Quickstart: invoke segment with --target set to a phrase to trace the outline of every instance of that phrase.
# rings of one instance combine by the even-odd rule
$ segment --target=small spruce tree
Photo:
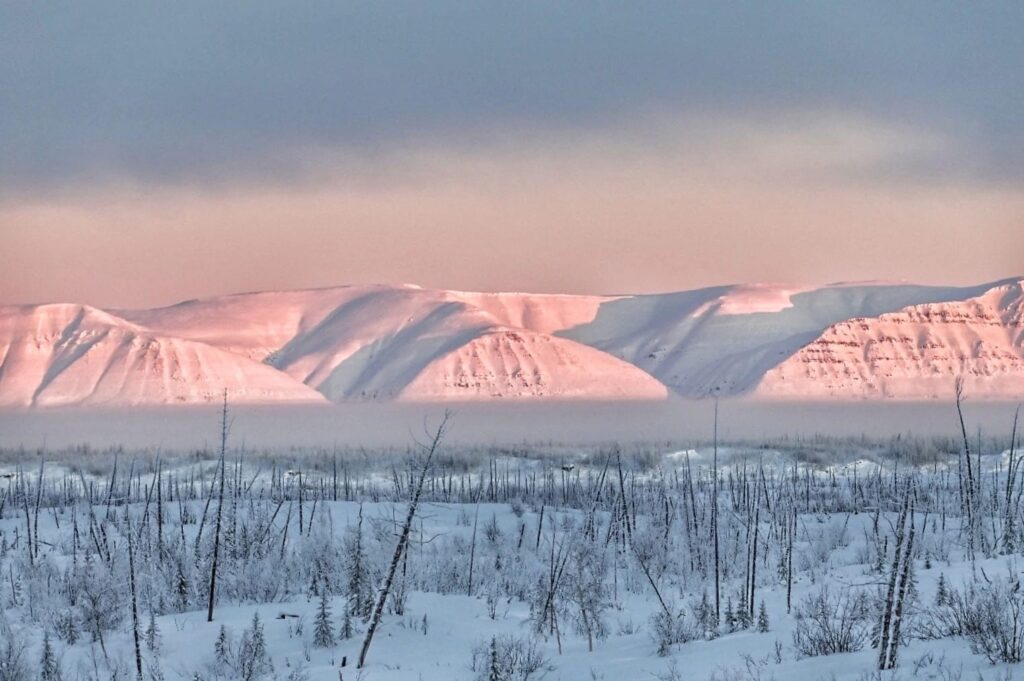
[[[714,607],[709,606],[707,617],[707,638],[712,639],[717,638],[720,634],[720,620],[716,612]]]
[[[348,556],[347,569],[347,580],[349,604],[349,610],[353,615],[367,619],[373,610],[373,590],[363,543],[362,520],[362,509],[360,505],[357,524],[354,528],[350,527],[345,540],[345,550]]]
[[[215,659],[219,668],[223,671],[230,667],[231,657],[231,646],[226,627],[222,624],[220,628],[218,636],[215,642]]]
[[[61,675],[60,668],[50,641],[49,631],[44,632],[42,655],[40,665],[40,681],[61,681]]]
[[[496,637],[492,636],[489,653],[489,666],[488,681],[504,681],[504,677],[501,668]]]
[[[885,571],[885,562],[888,551],[888,537],[885,536],[881,550],[877,551],[876,560],[874,566],[874,571],[880,574]]]
[[[346,606],[344,613],[344,615],[340,632],[340,637],[346,640],[351,638],[355,633],[350,609]]]
[[[326,589],[322,589],[319,606],[314,623],[314,632],[313,643],[315,647],[322,648],[330,647],[335,645],[335,637],[331,621],[331,616]]]
[[[69,610],[58,616],[55,626],[57,636],[68,645],[73,645],[78,641],[79,637],[78,626],[73,611]]]
[[[747,595],[744,590],[740,595],[737,609],[734,614],[736,622],[736,628],[740,630],[744,630],[749,628],[751,624],[750,610],[747,601]]]
[[[935,604],[938,606],[945,606],[949,600],[949,595],[944,573],[940,573],[936,591]]]
[[[273,673],[273,666],[267,649],[263,626],[258,614],[255,613],[249,630],[245,632],[239,650],[239,668],[244,679],[254,679],[261,678]]]
[[[706,635],[710,628],[710,618],[713,613],[709,603],[707,590],[704,590],[699,602],[694,608],[694,616],[697,623],[701,629]]]
[[[757,630],[762,633],[765,633],[769,631],[769,621],[764,600],[763,599],[760,603],[757,621]]]
[[[177,568],[177,572],[174,589],[176,605],[179,612],[183,612],[189,609],[189,597],[190,589],[188,581],[184,571],[184,566],[179,562]]]
[[[145,631],[145,643],[148,650],[153,653],[159,653],[160,648],[161,636],[155,618],[154,612],[150,610],[149,622]]]

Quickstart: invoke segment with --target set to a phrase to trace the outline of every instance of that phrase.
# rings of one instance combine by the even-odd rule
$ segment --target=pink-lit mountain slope
[[[79,305],[61,304],[0,308],[0,407],[92,405],[130,406],[143,405],[190,404],[219,400],[225,388],[232,402],[323,402],[323,395],[267,366],[206,344],[159,334],[97,309]]]
[[[597,348],[639,366],[685,397],[750,394],[766,397],[831,397],[857,399],[868,397],[925,398],[939,395],[948,399],[961,366],[948,366],[937,374],[909,362],[903,370],[908,380],[890,384],[889,392],[869,392],[852,383],[825,387],[817,374],[808,378],[800,387],[784,391],[761,385],[772,370],[784,364],[837,324],[854,319],[872,319],[917,305],[942,304],[953,309],[991,291],[996,296],[1006,295],[1003,289],[1019,290],[1019,281],[1015,279],[969,287],[945,287],[870,283],[836,284],[818,288],[756,285],[728,286],[676,293],[625,297],[605,302],[593,321],[564,331],[562,335]],[[1019,399],[1022,393],[1005,376],[969,381],[972,396],[997,399]],[[1019,328],[1008,318],[1002,332],[1017,337],[1005,350],[1020,353]],[[867,349],[870,338],[848,339],[857,347]],[[834,366],[833,371],[846,372],[846,366]],[[966,363],[961,369],[969,371],[973,365]],[[942,326],[936,318],[936,333]]]
[[[658,381],[631,364],[571,340],[548,335],[550,331],[572,326],[593,318],[603,298],[517,294],[488,294],[425,290],[417,287],[365,286],[292,292],[245,294],[185,303],[161,310],[123,313],[129,318],[165,332],[214,345],[262,361],[335,401],[358,399],[448,400],[494,398],[525,398],[654,399],[667,397],[668,390]]]
[[[875,317],[850,319],[830,326],[824,333],[765,374],[756,389],[758,395],[796,397],[890,397],[949,398],[952,390],[951,377],[962,376],[967,394],[1024,397],[1024,298],[1021,281],[998,286],[967,300],[916,305]]]
[[[225,387],[238,402],[343,402],[352,400],[661,399],[668,396],[751,395],[759,398],[948,399],[957,376],[964,377],[969,394],[976,398],[1019,399],[1024,393],[1021,281],[1013,279],[972,287],[940,287],[899,284],[838,284],[821,287],[742,285],[654,295],[582,296],[428,290],[413,286],[355,286],[310,290],[240,294],[185,302],[167,308],[109,311],[71,304],[0,308],[0,406],[192,404],[216,400]]]

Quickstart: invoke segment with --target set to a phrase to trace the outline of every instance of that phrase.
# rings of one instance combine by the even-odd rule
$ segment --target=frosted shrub
[[[807,597],[793,610],[796,624],[793,636],[794,646],[800,656],[805,657],[859,651],[869,639],[871,631],[871,621],[867,599],[862,591],[845,591],[839,595],[832,595],[827,587],[823,587]]]
[[[502,681],[528,681],[541,678],[554,668],[541,651],[535,638],[506,635],[489,639],[478,644],[472,651],[471,669],[475,674],[474,678],[478,681],[491,681],[495,679]]]
[[[487,542],[493,545],[497,543],[502,536],[502,532],[496,518],[496,513],[492,513],[491,519],[484,525],[484,537],[486,538]]]
[[[998,579],[977,590],[973,598],[966,599],[965,633],[974,652],[983,655],[992,663],[1017,663],[1024,660],[1024,596],[1019,579],[1012,578],[1008,580]]]
[[[811,543],[812,559],[822,566],[828,564],[834,553],[849,545],[848,527],[849,519],[848,516],[840,523],[832,521],[822,527],[820,531]]]
[[[953,588],[946,588],[944,578],[940,575],[942,589],[936,593],[935,605],[927,609],[922,617],[915,619],[914,634],[922,639],[938,639],[956,636],[964,636],[976,625],[972,622],[976,616],[975,609],[970,605],[978,599],[976,587],[972,585],[963,592]]]
[[[651,618],[650,622],[652,638],[657,646],[657,652],[659,656],[667,656],[675,644],[687,642],[697,637],[693,626],[685,620],[683,613],[670,614],[664,610],[658,610]]]
[[[995,579],[984,585],[970,584],[962,591],[945,587],[937,594],[935,605],[927,610],[915,630],[916,635],[924,638],[935,639],[962,635],[969,641],[973,652],[985,656],[991,663],[1015,663],[1024,661],[1024,591],[1018,578],[1012,577],[1008,579]]]
[[[0,678],[4,681],[28,681],[32,678],[26,654],[26,645],[5,622],[0,621],[0,646]]]

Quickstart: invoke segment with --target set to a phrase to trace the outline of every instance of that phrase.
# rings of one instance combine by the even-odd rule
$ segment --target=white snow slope
[[[234,402],[322,402],[322,395],[263,364],[203,343],[156,333],[95,308],[78,305],[45,305],[0,308],[0,407],[91,405],[114,405],[125,406],[196,403],[219,399],[225,388]]]
[[[1024,395],[1024,280],[1013,279],[967,288],[867,283],[809,287],[742,285],[654,295],[584,296],[427,290],[412,286],[357,286],[297,291],[253,293],[184,302],[167,308],[108,312],[76,304],[0,307],[0,406],[189,404],[216,400],[225,388],[234,402],[387,400],[566,399],[663,399],[673,392],[688,397],[747,394],[767,398],[949,398],[955,377],[963,376],[971,396],[1014,400]]]

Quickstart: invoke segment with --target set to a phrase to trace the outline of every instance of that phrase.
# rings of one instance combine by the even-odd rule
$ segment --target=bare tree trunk
[[[467,596],[472,596],[475,555],[475,550],[478,526],[479,506],[479,494],[478,496],[474,517],[474,522],[470,550],[468,579]]]
[[[914,505],[911,501],[909,512],[909,520],[910,526],[903,560],[903,564],[892,626],[892,633],[889,644],[888,660],[886,669],[893,669],[896,665],[898,648],[900,643],[901,627],[905,601],[908,591],[913,558],[912,553],[915,533],[914,514]]]
[[[755,606],[754,607],[755,600],[757,564],[757,554],[759,530],[760,496],[760,489],[756,487],[755,494],[755,506],[751,556],[751,568],[748,603],[749,613],[752,622],[753,621]]]
[[[298,510],[299,536],[301,537],[303,533],[304,518],[303,509],[303,488],[302,473],[300,469],[297,474],[298,494]]]
[[[38,559],[39,545],[39,528],[38,523],[43,485],[44,461],[41,459],[37,485],[37,491],[34,512],[33,534],[34,538],[34,547],[33,556]]]
[[[227,392],[225,388],[224,395],[221,429],[219,498],[215,524],[215,531],[208,602],[208,623],[213,621],[217,571],[220,545],[220,532],[222,517],[224,495],[226,443],[228,431],[228,415]]]
[[[376,629],[379,625],[387,599],[389,595],[396,571],[407,545],[412,524],[424,483],[434,455],[444,436],[451,416],[450,412],[446,412],[441,423],[438,427],[428,450],[415,488],[409,504],[408,512],[391,561],[386,578],[381,588],[361,649],[357,667],[362,668]]]
[[[967,478],[965,489],[965,509],[968,528],[968,546],[969,556],[973,565],[975,558],[975,537],[974,504],[975,486],[970,453],[970,447],[962,411],[963,387],[963,377],[958,377],[955,382],[955,395],[956,407],[964,445],[964,462],[966,466]],[[980,469],[978,472],[980,477]]]
[[[157,541],[158,553],[162,558],[163,552],[163,529],[164,519],[162,493],[162,473],[161,462],[158,458],[157,463],[157,476],[156,480],[157,496]]]
[[[624,476],[621,463],[621,454],[616,448],[617,466],[621,495],[623,518],[627,537],[632,545],[632,526],[630,522],[629,506],[626,497],[626,491],[624,485]]]
[[[879,630],[879,670],[888,670],[889,650],[894,609],[903,548],[906,521],[910,500],[910,491],[908,486],[904,499],[902,510],[896,528],[897,532],[895,550],[886,597]]]
[[[132,628],[137,675],[138,681],[142,681],[143,677],[143,669],[139,633],[139,624],[135,573],[134,552],[131,527],[129,525],[127,533],[128,541],[129,573],[132,619]]]
[[[643,573],[647,579],[662,609],[670,619],[674,616],[660,592],[654,579],[653,576],[639,552],[631,542],[631,545],[635,555]]]
[[[797,514],[795,504],[795,500],[791,500],[791,509],[788,510],[792,517],[787,519],[788,526],[788,535],[786,565],[787,573],[787,589],[786,594],[787,614],[791,613],[791,608],[793,577],[793,547],[797,524]]]
[[[32,531],[32,525],[28,502],[27,494],[23,494],[22,497],[24,514],[25,516],[26,530],[27,552],[30,566],[34,566],[34,555]]]
[[[721,620],[720,607],[720,556],[718,522],[718,471],[717,467],[718,451],[718,442],[717,438],[718,428],[718,400],[716,396],[714,407],[713,443],[712,508],[712,533],[714,560],[715,602],[716,621],[720,624]]]
[[[1005,497],[1003,541],[1004,553],[1012,553],[1016,551],[1017,545],[1017,533],[1015,525],[1016,510],[1013,504],[1013,495],[1019,464],[1016,460],[1016,438],[1020,408],[1019,404],[1016,409],[1011,433]]]

